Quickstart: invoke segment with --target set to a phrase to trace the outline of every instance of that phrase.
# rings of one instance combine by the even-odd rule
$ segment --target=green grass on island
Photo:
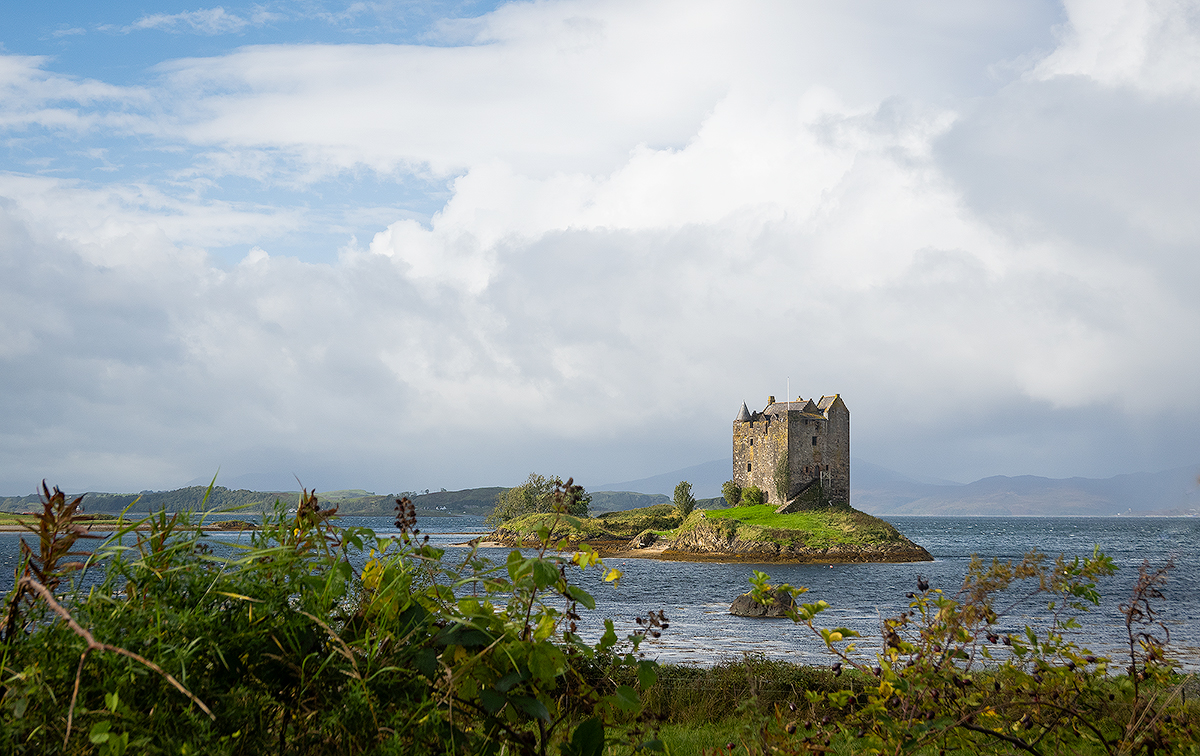
[[[830,508],[787,514],[775,514],[775,505],[761,505],[704,511],[705,519],[730,520],[737,522],[737,536],[745,540],[757,540],[785,543],[799,541],[810,547],[819,548],[842,544],[860,545],[899,542],[905,539],[890,523],[849,507]],[[686,525],[694,526],[695,513]]]
[[[535,539],[540,528],[553,528],[552,536],[555,540],[566,539],[572,542],[628,540],[645,531],[651,531],[664,539],[701,527],[719,526],[729,536],[745,541],[761,541],[782,544],[798,544],[814,548],[825,548],[836,545],[861,545],[905,542],[904,537],[890,523],[849,507],[834,507],[791,514],[776,514],[774,505],[740,506],[719,509],[695,510],[685,519],[668,503],[649,507],[601,514],[595,517],[580,518],[551,514],[533,514],[521,516],[503,524],[499,530],[526,539]]]
[[[536,538],[538,531],[544,527],[553,529],[553,538],[558,539],[566,538],[573,541],[588,540],[604,541],[627,540],[648,529],[668,535],[684,522],[671,504],[657,504],[649,507],[600,514],[594,517],[581,518],[549,513],[528,514],[511,520],[500,526],[501,531],[516,534],[524,538]]]

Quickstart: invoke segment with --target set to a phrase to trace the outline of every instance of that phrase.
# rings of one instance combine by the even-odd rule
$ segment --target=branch
[[[156,672],[203,710],[214,722],[216,718],[212,711],[199,699],[178,682],[175,678],[153,662],[138,654],[125,649],[96,641],[91,633],[80,625],[62,605],[58,603],[48,588],[30,577],[26,577],[18,582],[18,587],[24,587],[37,594],[45,600],[54,612],[64,620],[72,631],[86,642],[87,648],[82,655],[78,666],[74,689],[68,713],[66,734],[64,746],[69,739],[73,718],[73,713],[78,695],[83,664],[88,654],[93,650],[107,651],[133,659]]]
[[[1001,739],[1023,750],[1027,751],[1036,755],[1041,756],[1041,752],[1021,739],[999,732],[989,729],[981,727],[966,722],[962,722],[957,725],[969,730]]]

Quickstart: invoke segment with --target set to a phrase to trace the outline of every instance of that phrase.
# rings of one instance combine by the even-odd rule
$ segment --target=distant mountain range
[[[1101,479],[1083,478],[1054,479],[1036,476],[993,476],[963,485],[933,484],[914,480],[895,472],[873,466],[863,470],[861,463],[852,467],[851,503],[858,509],[877,515],[1016,516],[1200,515],[1200,465],[1191,465],[1154,473],[1140,472]]]
[[[993,476],[965,484],[934,478],[913,477],[858,459],[851,459],[851,505],[873,515],[972,516],[1098,516],[1129,515],[1200,516],[1200,464],[1151,473],[1124,474],[1102,479],[1081,478],[1057,479],[1034,476]],[[731,474],[731,462],[718,460],[646,478],[592,487],[592,512],[623,510],[667,502],[681,480],[689,480],[701,507],[723,506],[719,487]],[[195,485],[171,491],[124,494],[91,493],[84,500],[89,512],[118,512],[133,503],[137,511],[199,509],[208,485]],[[502,487],[409,494],[420,513],[488,515]],[[216,486],[202,508],[244,508],[246,512],[269,509],[277,498],[294,507],[299,491],[256,491]],[[391,515],[395,497],[358,490],[321,492],[322,503],[338,505],[341,515]],[[33,511],[39,507],[37,495],[0,498],[0,511]]]
[[[672,496],[676,485],[683,480],[692,483],[693,495],[698,498],[708,498],[721,496],[721,485],[730,478],[733,463],[728,459],[708,462],[645,478],[617,483],[604,484],[588,489],[595,491],[625,491]]]
[[[1104,479],[1079,478],[1057,479],[1034,476],[993,476],[965,484],[942,479],[911,476],[853,457],[851,467],[851,505],[873,515],[1008,516],[1200,515],[1200,464],[1151,473],[1124,474]],[[720,496],[720,484],[729,479],[732,465],[728,460],[718,460],[646,478],[599,486],[596,490],[620,490],[671,495],[676,484],[683,479],[692,483],[697,498]]]

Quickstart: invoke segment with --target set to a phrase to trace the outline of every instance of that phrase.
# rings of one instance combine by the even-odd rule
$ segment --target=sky
[[[71,491],[172,489],[197,479],[396,491],[517,484],[532,470],[598,486],[730,457],[730,426],[742,403],[840,393],[851,411],[853,456],[909,474],[964,482],[995,474],[1102,477],[1200,462],[1200,5],[1170,0],[824,2],[569,0],[514,2],[269,1],[251,4],[7,3],[0,35],[0,494],[29,494],[42,479]]]

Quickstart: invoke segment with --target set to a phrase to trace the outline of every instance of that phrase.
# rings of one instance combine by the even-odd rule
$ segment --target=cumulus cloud
[[[1111,75],[1079,62],[1114,25],[1111,6],[1072,5],[1053,48],[1053,13],[1037,6],[920,7],[901,19],[886,8],[808,4],[657,4],[572,0],[505,6],[483,18],[444,25],[442,46],[256,46],[213,58],[163,63],[153,94],[166,114],[149,122],[154,137],[194,151],[193,172],[305,183],[296,176],[426,176],[450,181],[446,202],[426,220],[399,219],[324,264],[300,263],[276,240],[308,222],[305,212],[184,195],[150,184],[95,185],[9,174],[1,180],[4,328],[0,352],[7,387],[3,482],[59,471],[91,487],[171,486],[208,472],[313,471],[321,483],[392,489],[515,482],[531,469],[572,474],[594,484],[655,473],[727,454],[729,424],[742,398],[760,406],[765,394],[843,392],[854,414],[856,454],[911,471],[962,479],[991,473],[1100,474],[1191,462],[1200,403],[1186,378],[1200,369],[1197,327],[1194,195],[1200,168],[1184,157],[1200,116],[1191,85],[1130,86],[1142,73]],[[238,264],[218,268],[203,249],[243,244]],[[1024,56],[1036,61],[1002,82],[994,71]]]
[[[1062,29],[1062,43],[1031,72],[1033,77],[1042,79],[1073,75],[1088,77],[1107,86],[1129,86],[1155,95],[1196,94],[1200,81],[1200,10],[1194,3],[1174,0],[1064,0],[1070,22]]]

